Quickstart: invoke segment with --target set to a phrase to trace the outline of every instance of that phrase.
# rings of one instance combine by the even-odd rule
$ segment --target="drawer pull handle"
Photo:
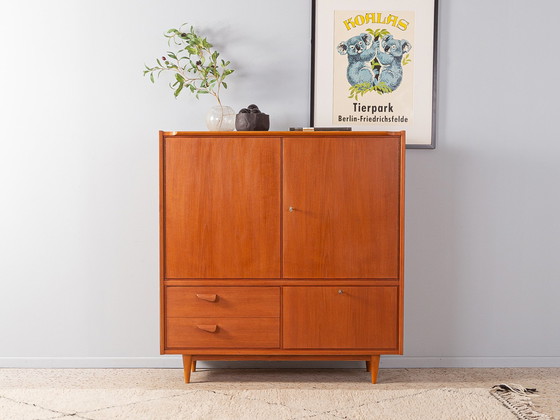
[[[207,301],[211,302],[215,302],[217,298],[217,295],[215,294],[196,294],[197,298]]]
[[[217,330],[217,325],[197,325],[197,328],[211,333],[215,333]]]

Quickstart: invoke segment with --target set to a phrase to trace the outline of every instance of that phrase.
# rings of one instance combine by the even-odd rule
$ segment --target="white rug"
[[[453,389],[449,388],[437,389],[384,390],[304,389],[217,390],[199,389],[66,389],[12,389],[0,389],[0,419],[34,419],[38,420],[55,419],[65,420],[76,419],[100,420],[105,419],[171,419],[175,420],[184,419],[256,419],[270,420],[281,419],[334,419],[433,420],[437,419],[454,420],[480,419],[497,420],[514,420],[519,418],[486,389],[478,388]]]

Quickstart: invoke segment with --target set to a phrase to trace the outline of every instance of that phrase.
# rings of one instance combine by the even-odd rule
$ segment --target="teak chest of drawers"
[[[189,381],[197,360],[364,360],[375,384],[380,354],[403,354],[403,320],[404,178],[405,132],[160,132],[160,242],[161,354],[183,354],[185,381]]]

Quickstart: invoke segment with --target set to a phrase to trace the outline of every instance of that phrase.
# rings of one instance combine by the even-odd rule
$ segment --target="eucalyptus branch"
[[[197,34],[191,26],[189,31],[184,32],[183,27],[187,24],[183,24],[179,29],[169,29],[164,35],[168,40],[168,46],[174,45],[180,47],[175,51],[168,51],[161,59],[156,59],[157,65],[151,67],[145,66],[144,75],[149,75],[151,81],[155,83],[154,73],[158,77],[162,72],[167,71],[175,74],[175,82],[169,86],[174,90],[174,97],[178,96],[184,88],[188,88],[198,99],[200,94],[210,94],[215,97],[221,106],[220,91],[222,87],[228,89],[224,79],[235,70],[228,68],[230,62],[222,59],[218,60],[219,54],[207,40]]]

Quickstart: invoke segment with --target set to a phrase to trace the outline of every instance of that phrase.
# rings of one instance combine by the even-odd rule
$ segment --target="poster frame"
[[[433,42],[432,47],[432,57],[424,61],[424,66],[429,68],[420,69],[431,78],[432,87],[429,95],[415,99],[416,103],[421,103],[423,108],[429,107],[430,112],[424,112],[424,123],[430,129],[424,129],[421,136],[415,136],[413,132],[408,131],[409,125],[405,124],[401,125],[395,124],[391,126],[390,131],[407,130],[407,148],[426,149],[435,149],[436,143],[437,67],[438,10],[438,0],[415,0],[415,6],[416,10],[424,9],[426,13],[433,13],[433,23],[424,36],[424,41],[428,35]],[[334,16],[335,7],[323,5],[327,3],[336,3],[336,1],[312,0],[311,45],[311,77],[310,110],[310,128],[317,124],[323,126],[336,126],[332,124],[320,123],[332,117],[332,109],[326,109],[317,98],[316,90],[321,88],[321,84],[326,79],[332,82],[334,70],[317,67],[317,54],[322,50],[328,49],[332,51],[334,40],[324,37],[319,28],[318,15],[319,9],[323,8],[320,14],[325,15],[325,7],[327,14]],[[378,0],[370,3],[375,10],[394,10],[394,0]],[[353,130],[364,131],[386,131],[387,125],[381,129],[372,124],[371,126],[344,124]],[[360,10],[360,7],[352,4],[363,4],[364,0],[345,0],[343,8],[347,10]],[[421,36],[415,42],[423,42]],[[420,82],[415,79],[416,84]],[[332,24],[330,21],[325,24]]]

